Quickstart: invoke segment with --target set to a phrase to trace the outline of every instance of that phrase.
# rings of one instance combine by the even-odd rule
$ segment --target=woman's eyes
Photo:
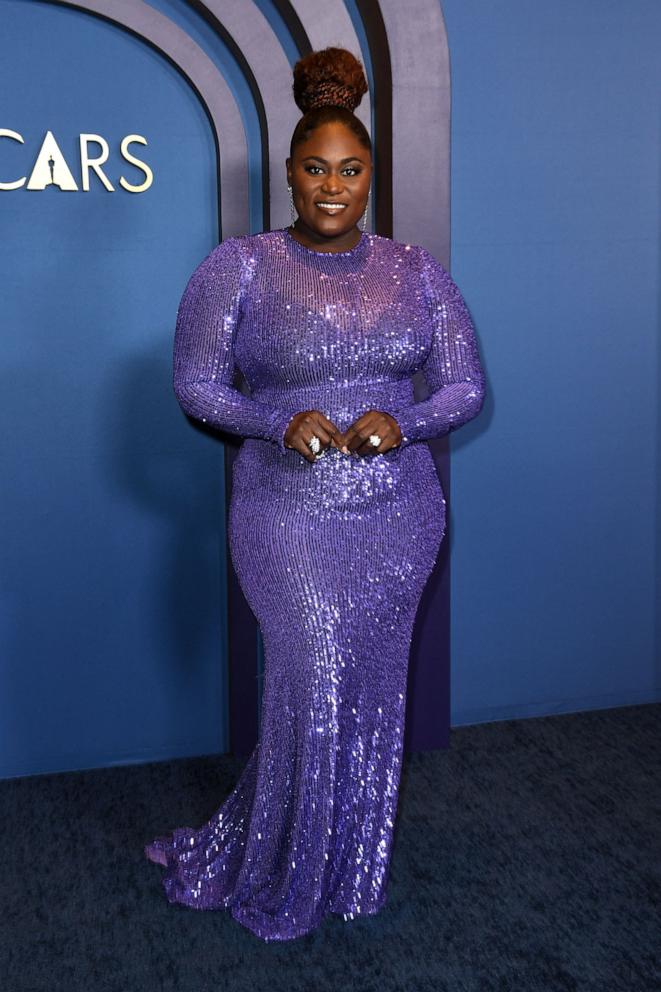
[[[361,170],[356,167],[346,167],[341,171],[345,172],[348,171],[355,174],[359,174]],[[319,169],[321,172],[321,167],[312,165],[308,166],[305,166],[305,170],[309,172],[310,170],[315,169]]]

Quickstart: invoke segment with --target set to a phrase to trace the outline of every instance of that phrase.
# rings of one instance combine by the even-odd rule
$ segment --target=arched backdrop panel
[[[4,55],[0,68],[4,123],[22,134],[25,142],[0,141],[2,180],[29,174],[47,129],[52,130],[62,154],[80,186],[79,133],[103,135],[112,150],[104,169],[116,192],[92,181],[89,191],[21,190],[0,193],[0,267],[3,298],[0,411],[3,426],[1,508],[3,550],[0,559],[0,772],[5,777],[206,753],[223,747],[228,726],[222,712],[227,674],[223,606],[226,600],[223,541],[224,461],[218,440],[193,430],[171,399],[172,316],[191,265],[216,239],[218,210],[215,143],[198,96],[155,49],[113,23],[63,6],[8,1],[2,8]],[[118,155],[119,143],[127,133],[144,133],[149,145],[132,149],[155,169],[156,180],[147,194],[129,194],[118,185],[121,174],[135,184],[145,177]]]
[[[366,2],[214,2],[190,4],[45,0],[14,14],[35,39],[42,18],[52,25],[51,47],[65,41],[73,72],[58,84],[76,95],[58,125],[73,146],[72,132],[102,130],[158,134],[143,155],[156,171],[156,183],[142,198],[94,189],[85,195],[54,191],[45,217],[35,193],[19,192],[21,209],[40,213],[43,236],[65,229],[71,256],[60,255],[60,281],[42,255],[21,261],[26,271],[51,274],[50,299],[66,292],[66,307],[48,326],[56,328],[41,379],[50,407],[71,416],[48,440],[52,459],[49,489],[39,501],[27,495],[16,470],[14,560],[38,544],[45,563],[43,585],[30,586],[32,609],[48,604],[30,637],[27,603],[32,561],[25,561],[25,584],[15,587],[16,612],[9,630],[13,666],[48,674],[38,706],[46,716],[38,732],[27,730],[29,674],[13,680],[13,719],[7,727],[5,775],[181,756],[226,749],[247,754],[257,737],[262,653],[258,628],[238,586],[224,540],[231,464],[239,449],[235,439],[207,432],[178,411],[169,380],[174,311],[189,272],[214,244],[232,234],[283,226],[290,221],[284,162],[298,111],[290,97],[292,63],[312,48],[341,44],[363,57],[372,92],[358,110],[375,143],[376,165],[369,227],[378,233],[425,245],[449,268],[449,71],[445,28],[437,0],[416,0],[404,9],[393,0]],[[411,661],[406,748],[444,746],[449,731],[449,531],[418,615]],[[16,366],[31,373],[29,352],[44,334],[44,315],[27,316],[17,295],[15,319],[36,339],[16,347]],[[53,102],[26,101],[15,112],[33,128],[32,150],[53,122]],[[38,409],[25,411],[11,459],[21,460],[24,440],[36,461],[41,456]],[[447,439],[431,445],[451,509]],[[65,436],[69,458],[81,475],[73,497],[61,457]],[[98,53],[101,65],[121,64],[123,82],[101,83]],[[85,102],[76,83],[87,44],[89,92]],[[104,309],[98,314],[93,273],[103,272]],[[66,291],[74,263],[81,278],[81,293]],[[104,392],[99,369],[111,369],[115,388]],[[68,558],[53,534],[75,542]],[[75,340],[89,326],[104,332],[98,337]],[[411,182],[411,157],[426,163]],[[89,462],[90,436],[104,441]],[[49,594],[62,577],[69,594]],[[83,227],[71,227],[72,200]],[[127,78],[126,61],[145,64]],[[89,218],[104,217],[103,236]],[[36,305],[49,298],[40,287]],[[76,367],[66,359],[77,349]],[[55,633],[46,647],[45,628]]]

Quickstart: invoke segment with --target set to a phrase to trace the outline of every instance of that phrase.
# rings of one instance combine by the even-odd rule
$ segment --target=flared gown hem
[[[286,941],[303,937],[317,930],[325,918],[333,916],[340,916],[346,921],[377,915],[384,907],[388,898],[388,890],[385,888],[378,900],[370,908],[361,908],[360,912],[341,907],[335,904],[321,904],[313,919],[303,927],[298,927],[294,924],[289,928],[282,928],[282,918],[242,904],[232,902],[231,898],[216,905],[202,904],[190,895],[174,894],[174,874],[175,856],[169,854],[168,837],[161,837],[144,846],[144,855],[150,861],[167,869],[162,879],[168,902],[197,910],[226,911],[245,928],[264,941]],[[276,922],[279,927],[277,932],[273,929]]]

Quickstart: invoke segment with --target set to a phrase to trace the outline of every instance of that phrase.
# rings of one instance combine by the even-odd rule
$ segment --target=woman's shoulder
[[[387,242],[390,250],[396,253],[406,252],[417,265],[432,264],[444,268],[433,253],[422,245],[414,242],[404,241],[382,237],[381,240]]]
[[[264,247],[263,234],[241,234],[239,235],[228,235],[208,251],[197,267],[196,272],[208,272],[214,270],[235,270],[240,273],[248,267],[253,268],[249,263],[254,262],[254,257],[260,247]]]
[[[269,254],[269,250],[277,246],[281,236],[281,232],[276,230],[251,234],[247,233],[227,236],[212,249],[208,257],[216,261],[227,260],[234,260],[238,264],[245,265],[247,261],[255,261],[257,257]]]
[[[430,282],[443,285],[452,283],[450,273],[432,252],[421,244],[378,235],[371,235],[375,240],[376,247],[384,261],[388,260],[402,268],[417,280],[421,280],[428,286]]]
[[[439,270],[446,271],[444,267],[432,253],[422,245],[411,241],[407,241],[376,234],[370,234],[375,246],[381,253],[401,259],[408,260],[413,267],[419,270],[424,267],[435,267]]]

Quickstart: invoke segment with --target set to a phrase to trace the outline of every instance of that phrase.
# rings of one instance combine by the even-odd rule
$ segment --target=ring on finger
[[[320,451],[321,443],[320,438],[316,435],[312,435],[312,436],[307,443],[311,450],[315,456],[315,460],[317,460],[325,455],[325,449]]]

